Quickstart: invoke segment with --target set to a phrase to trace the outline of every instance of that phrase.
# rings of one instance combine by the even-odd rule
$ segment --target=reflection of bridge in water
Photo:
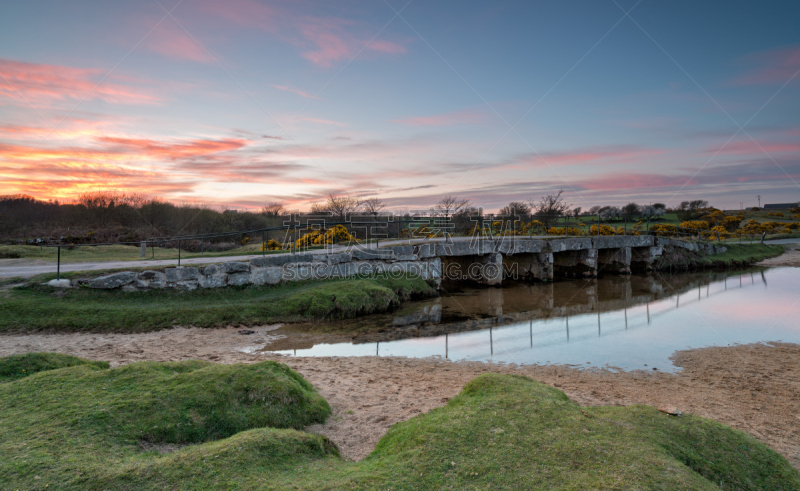
[[[762,270],[737,273],[704,273],[667,276],[615,276],[597,279],[566,281],[547,284],[518,284],[510,287],[452,291],[441,297],[417,306],[415,310],[395,315],[390,324],[381,329],[359,334],[352,339],[354,344],[376,343],[376,354],[380,354],[380,343],[412,338],[443,337],[442,355],[449,356],[449,335],[485,330],[490,351],[493,355],[497,328],[529,322],[530,346],[534,344],[534,320],[538,323],[561,320],[558,324],[561,335],[551,328],[548,335],[555,342],[570,342],[570,318],[580,318],[580,328],[585,334],[587,315],[596,314],[596,336],[603,336],[603,314],[622,314],[619,324],[627,331],[630,324],[647,325],[672,310],[685,307],[733,288],[745,288],[767,283]],[[577,334],[573,325],[573,337]]]

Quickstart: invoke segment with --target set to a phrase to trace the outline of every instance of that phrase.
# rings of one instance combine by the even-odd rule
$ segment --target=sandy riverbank
[[[222,363],[254,362],[265,359],[275,359],[286,363],[313,383],[335,409],[328,423],[310,428],[331,438],[348,458],[360,459],[366,456],[391,425],[443,405],[458,393],[465,383],[480,374],[488,371],[526,375],[559,388],[582,405],[673,405],[682,411],[709,417],[749,433],[786,456],[796,467],[800,465],[800,344],[761,344],[682,351],[675,354],[674,361],[684,369],[677,374],[648,371],[617,372],[608,370],[581,370],[566,366],[509,366],[480,363],[457,363],[444,360],[372,357],[342,358],[294,358],[247,351],[273,339],[276,326],[262,326],[249,335],[239,334],[237,329],[193,329],[181,328],[141,334],[45,334],[0,336],[0,356],[33,351],[54,351],[111,362],[114,366],[142,360],[170,361],[189,359],[204,359]]]
[[[800,267],[800,244],[785,244],[785,252],[779,256],[764,260],[756,264],[757,266],[780,267],[788,266],[791,267]]]

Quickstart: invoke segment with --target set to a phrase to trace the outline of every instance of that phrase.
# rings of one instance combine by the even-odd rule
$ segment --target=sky
[[[605,0],[569,1],[457,1],[381,0],[336,2],[235,0],[37,1],[0,4],[0,195],[19,194],[68,202],[87,192],[108,190],[138,193],[171,201],[252,210],[274,201],[302,211],[331,194],[383,199],[392,209],[426,209],[446,194],[466,198],[491,213],[511,201],[534,200],[561,189],[572,206],[614,205],[706,199],[716,207],[732,209],[766,203],[800,202],[800,2]]]

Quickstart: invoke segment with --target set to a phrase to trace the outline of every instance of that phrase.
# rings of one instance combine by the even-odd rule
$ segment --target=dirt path
[[[800,244],[785,244],[785,252],[779,256],[761,261],[756,265],[761,266],[778,267],[783,266],[800,267]]]
[[[800,345],[789,344],[749,345],[676,352],[675,362],[684,368],[678,375],[651,371],[616,372],[605,370],[581,370],[564,366],[508,366],[479,363],[458,363],[437,359],[422,359],[371,357],[345,358],[300,358],[282,357],[252,350],[275,338],[275,326],[261,326],[244,336],[236,329],[174,329],[142,334],[89,334],[17,335],[0,337],[0,356],[33,351],[56,351],[89,358],[110,361],[114,366],[142,360],[169,361],[191,359],[205,359],[222,363],[253,362],[273,358],[286,363],[309,380],[332,405],[334,412],[328,423],[309,428],[331,438],[348,458],[357,460],[366,456],[391,425],[443,405],[458,393],[466,382],[484,372],[516,373],[526,375],[558,388],[582,405],[673,405],[684,411],[711,418],[750,433],[788,458],[796,467],[800,465]]]

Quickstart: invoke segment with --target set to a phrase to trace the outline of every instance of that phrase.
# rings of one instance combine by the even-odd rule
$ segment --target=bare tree
[[[640,215],[641,211],[641,207],[637,204],[632,202],[626,205],[621,209],[623,217],[629,220],[633,219],[635,217]]]
[[[384,202],[379,198],[373,197],[365,199],[361,202],[361,206],[364,212],[375,217],[381,214],[386,206]]]
[[[542,197],[538,203],[530,202],[531,207],[535,210],[535,214],[538,220],[548,227],[552,226],[557,221],[558,217],[563,216],[570,209],[570,204],[566,203],[562,197],[563,188],[556,193],[552,193]]]
[[[465,208],[469,207],[471,203],[469,199],[461,199],[453,195],[446,195],[440,199],[440,200],[431,210],[432,214],[437,215],[442,215],[446,218],[456,214]]]
[[[276,217],[284,215],[287,212],[283,204],[275,202],[265,205],[261,210],[261,214],[271,217]]]
[[[321,210],[328,212],[342,221],[346,220],[347,216],[357,211],[361,204],[359,199],[346,196],[341,196],[341,197],[330,194],[323,205],[321,205]],[[314,211],[313,204],[312,206],[312,211]]]
[[[582,209],[581,207],[575,207],[572,211],[572,215],[577,218],[578,217],[580,216]]]
[[[514,201],[499,210],[499,214],[502,216],[515,216],[522,217],[531,214],[531,206],[523,202]]]

